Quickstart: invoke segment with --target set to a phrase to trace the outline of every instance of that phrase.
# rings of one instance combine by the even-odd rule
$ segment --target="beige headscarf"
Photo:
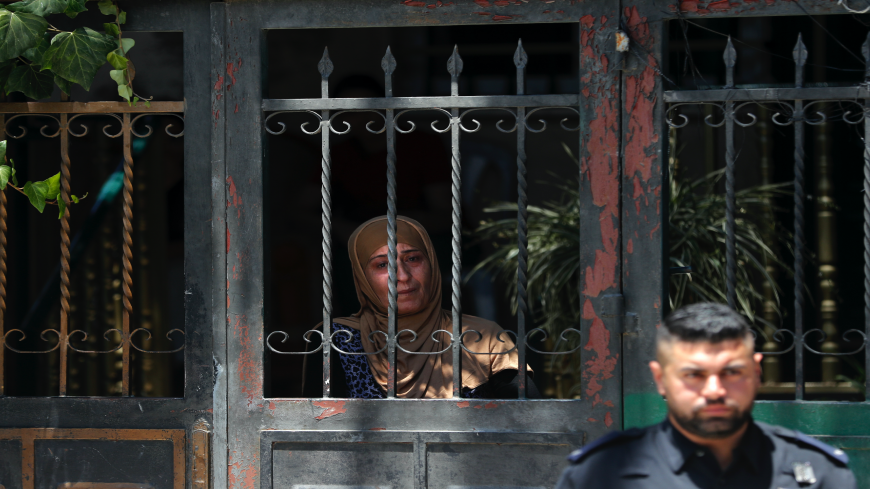
[[[444,350],[449,343],[449,337],[441,332],[437,334],[440,344],[431,337],[436,330],[453,331],[451,313],[441,308],[441,277],[435,252],[427,232],[418,222],[400,215],[397,220],[397,242],[415,246],[426,255],[432,268],[427,306],[417,313],[398,317],[397,332],[408,329],[418,334],[416,341],[411,342],[413,336],[407,333],[399,336],[398,344],[406,350],[417,352],[435,352]],[[386,343],[385,334],[372,334],[373,342],[368,340],[371,332],[388,330],[388,309],[386,304],[382,304],[367,280],[364,267],[373,252],[387,244],[387,217],[382,216],[366,222],[356,229],[349,241],[348,248],[354,275],[354,280],[361,309],[351,317],[333,319],[335,323],[345,325],[360,331],[364,350],[370,353],[382,349]],[[453,382],[452,351],[434,355],[419,355],[409,354],[397,349],[396,396],[402,398],[447,398],[452,396]],[[495,372],[518,368],[517,351],[506,354],[473,355],[463,350],[461,362],[463,387],[474,388],[484,384]],[[476,330],[483,336],[478,343],[476,333],[465,335],[464,344],[471,350],[477,352],[500,352],[512,349],[515,345],[507,333],[501,334],[501,342],[496,338],[502,330],[495,322],[463,314],[461,331]],[[376,355],[367,355],[369,365],[376,381],[386,390],[387,384],[388,358],[385,351]]]

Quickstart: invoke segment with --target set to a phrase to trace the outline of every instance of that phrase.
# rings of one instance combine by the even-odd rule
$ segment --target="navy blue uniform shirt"
[[[857,489],[856,481],[848,466],[848,458],[844,452],[795,431],[752,421],[734,453],[731,465],[723,471],[711,451],[692,442],[666,421],[659,424],[644,428],[611,433],[572,453],[569,459],[572,465],[565,469],[556,489],[628,489],[651,488],[677,489],[714,488],[764,489]]]

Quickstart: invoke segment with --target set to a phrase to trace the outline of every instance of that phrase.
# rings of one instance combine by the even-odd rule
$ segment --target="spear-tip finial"
[[[519,69],[525,68],[528,62],[528,56],[524,49],[522,45],[522,40],[519,38],[518,45],[513,58],[515,66]]]
[[[325,46],[324,52],[322,57],[318,63],[318,70],[322,78],[328,78],[333,71],[334,65],[329,56],[328,50]]]
[[[730,36],[729,35],[723,57],[726,67],[733,68],[736,63],[736,51],[734,47]]]
[[[793,58],[796,64],[801,67],[805,65],[807,58],[807,51],[805,46],[802,40],[802,35],[800,32],[795,46],[793,50]]]
[[[448,71],[453,78],[458,78],[463,68],[463,63],[461,58],[458,52],[458,47],[459,46],[455,45],[454,50],[448,61],[447,65]]]
[[[386,75],[390,75],[394,72],[397,65],[395,57],[392,55],[389,45],[381,62],[381,66]]]

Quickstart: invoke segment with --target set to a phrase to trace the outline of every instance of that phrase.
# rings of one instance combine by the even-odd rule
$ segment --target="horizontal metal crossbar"
[[[421,109],[426,110],[434,108],[489,108],[571,106],[578,106],[580,102],[580,96],[576,94],[553,94],[549,95],[518,95],[472,96],[414,97],[309,99],[264,99],[262,106],[264,111],[313,110],[358,110],[381,109]]]
[[[12,103],[0,103],[0,114],[41,113],[39,114],[74,113],[150,113],[160,112],[181,113],[185,112],[185,101],[169,101],[165,102],[151,102],[150,107],[146,107],[142,102],[135,105],[130,105],[125,102],[34,102]]]
[[[852,87],[824,87],[802,88],[774,88],[740,89],[695,90],[675,91],[664,91],[664,102],[671,103],[701,102],[748,101],[771,102],[785,100],[832,100],[855,99],[870,99],[870,88],[863,86],[854,86]]]

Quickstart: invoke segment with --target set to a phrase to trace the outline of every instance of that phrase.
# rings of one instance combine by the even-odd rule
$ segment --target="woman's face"
[[[422,251],[410,245],[403,243],[397,243],[397,250],[398,254],[397,265],[398,315],[414,314],[426,307],[429,294],[429,288],[431,273],[430,262]],[[388,272],[388,246],[386,245],[372,252],[368,262],[364,267],[368,281],[384,306],[389,305],[388,294],[389,277]]]

